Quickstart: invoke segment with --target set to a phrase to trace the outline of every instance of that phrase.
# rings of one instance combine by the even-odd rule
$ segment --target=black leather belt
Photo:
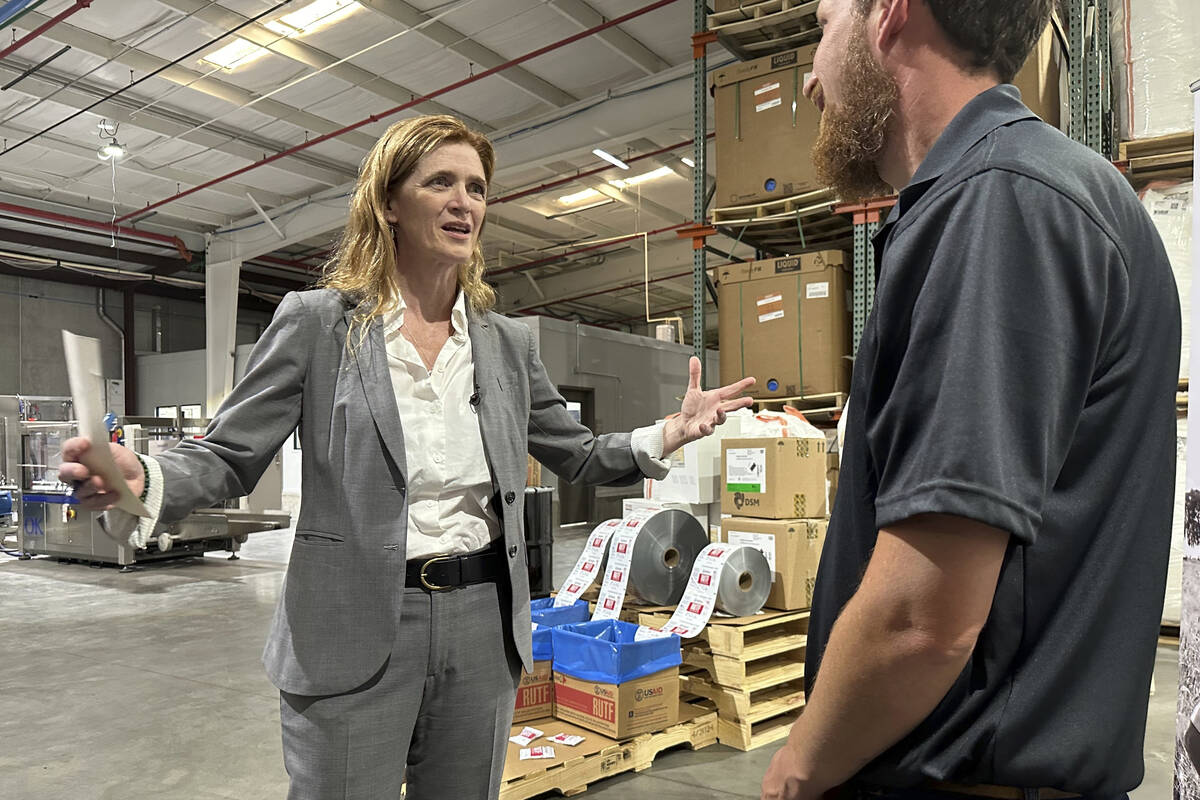
[[[499,580],[507,567],[502,552],[494,545],[487,550],[458,556],[438,556],[406,561],[405,587],[420,588],[430,591],[447,591],[467,585]]]

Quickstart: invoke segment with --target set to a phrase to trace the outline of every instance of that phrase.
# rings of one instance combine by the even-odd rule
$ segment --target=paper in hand
[[[99,340],[73,334],[63,329],[62,335],[74,410],[79,427],[79,435],[89,440],[91,446],[79,460],[90,472],[101,477],[109,487],[119,492],[115,508],[143,517],[151,516],[143,503],[134,495],[113,459],[109,446],[109,434],[104,422],[103,381]]]

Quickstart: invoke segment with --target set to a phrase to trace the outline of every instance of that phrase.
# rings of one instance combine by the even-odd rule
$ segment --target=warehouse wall
[[[621,432],[649,424],[679,410],[680,400],[687,386],[690,346],[543,317],[518,318],[532,329],[550,380],[558,386],[593,390],[595,429],[597,433]],[[643,487],[639,484],[627,487],[595,487],[594,521],[620,515],[620,502],[623,497],[641,496]],[[711,387],[719,374],[718,353],[709,350],[706,359],[706,371]],[[544,469],[542,485],[558,486],[558,478]]]
[[[137,361],[139,379],[136,389],[139,414],[152,415],[157,406],[204,404],[206,395],[205,349],[180,352],[139,354]],[[248,357],[253,348],[253,343],[238,344],[235,350],[235,362],[234,377],[235,381],[242,377]]]
[[[5,345],[0,351],[0,394],[51,395],[66,395],[70,394],[63,353],[61,332],[64,328],[75,333],[101,339],[104,377],[119,378],[121,371],[121,338],[98,317],[96,309],[97,289],[21,277],[0,276],[0,339]],[[120,324],[123,311],[122,295],[115,292],[107,292],[106,297],[108,315]]]
[[[0,276],[0,339],[5,345],[0,351],[0,394],[51,395],[69,395],[61,342],[62,329],[101,340],[104,377],[121,378],[121,337],[100,319],[97,313],[97,289],[23,277]],[[155,308],[159,309],[163,327],[162,344],[164,352],[203,349],[205,341],[204,303],[137,295],[135,299],[135,348],[140,353],[153,351],[152,315]],[[270,314],[241,311],[236,338],[239,344],[253,342],[270,319]],[[105,290],[106,312],[119,326],[123,324],[124,293]],[[153,406],[127,409],[130,414],[152,413]]]

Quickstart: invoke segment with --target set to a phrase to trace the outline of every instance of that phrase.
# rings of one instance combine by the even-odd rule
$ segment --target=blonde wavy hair
[[[448,115],[432,115],[406,119],[393,124],[377,141],[363,161],[349,207],[349,216],[335,253],[327,264],[320,286],[340,291],[360,305],[353,322],[364,337],[371,321],[396,308],[399,291],[396,281],[396,254],[393,233],[384,216],[392,190],[411,174],[420,159],[444,144],[465,142],[478,152],[489,185],[494,171],[495,155],[492,144],[485,136],[470,129],[459,119]],[[458,267],[458,284],[471,310],[481,314],[495,305],[495,292],[483,279],[485,267],[481,244],[482,226],[471,259]]]

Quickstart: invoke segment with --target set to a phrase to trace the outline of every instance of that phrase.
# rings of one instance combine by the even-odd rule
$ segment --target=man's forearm
[[[803,713],[792,730],[786,747],[794,759],[794,770],[822,792],[848,781],[868,763],[910,732],[935,708],[961,672],[969,657],[970,647],[945,647],[930,635],[887,622],[903,617],[887,592],[860,591],[848,604],[833,628],[820,668],[819,678]]]

